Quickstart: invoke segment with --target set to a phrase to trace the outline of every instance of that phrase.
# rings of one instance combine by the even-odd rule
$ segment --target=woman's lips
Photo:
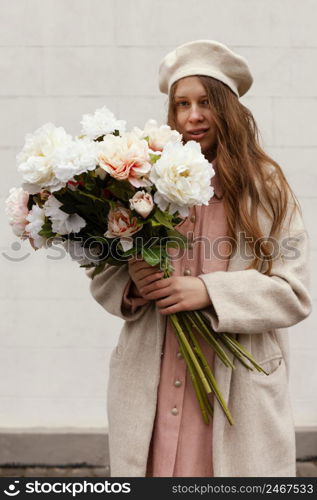
[[[201,139],[207,134],[208,130],[209,129],[205,129],[205,130],[198,131],[195,133],[191,132],[187,132],[188,137],[191,139],[197,140]]]

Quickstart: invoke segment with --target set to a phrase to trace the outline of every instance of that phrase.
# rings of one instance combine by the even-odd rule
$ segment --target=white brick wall
[[[282,166],[302,205],[305,220],[311,237],[312,291],[315,306],[317,302],[317,236],[315,218],[317,210],[316,127],[317,105],[316,67],[317,47],[316,17],[317,3],[312,0],[286,0],[127,0],[10,0],[0,0],[0,102],[2,119],[0,123],[0,151],[2,174],[0,197],[2,205],[11,186],[21,184],[15,165],[15,155],[23,145],[24,135],[48,121],[65,126],[70,133],[78,134],[80,116],[105,104],[130,125],[142,125],[149,116],[163,121],[166,114],[166,96],[160,94],[157,85],[158,64],[167,51],[184,42],[196,39],[217,39],[248,58],[255,80],[254,85],[243,101],[253,112],[261,130],[265,148]],[[0,267],[0,312],[2,320],[0,366],[0,428],[38,427],[47,428],[106,428],[106,393],[109,357],[118,337],[121,321],[108,315],[90,296],[87,279],[82,270],[65,257],[56,261],[48,258],[57,254],[40,250],[35,253],[25,241],[18,249],[10,246],[16,242],[2,209],[0,213],[2,232]],[[316,311],[308,319],[290,329],[291,349],[291,390],[296,426],[317,425],[316,387],[317,373],[315,360],[317,356]]]

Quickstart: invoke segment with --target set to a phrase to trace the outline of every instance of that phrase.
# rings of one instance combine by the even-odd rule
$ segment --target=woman
[[[182,133],[184,141],[195,140],[199,142],[206,157],[213,164],[216,175],[211,179],[215,193],[208,206],[193,206],[189,215],[177,228],[191,240],[187,253],[173,261],[174,271],[172,277],[162,280],[162,272],[137,259],[131,259],[128,266],[117,267],[109,266],[91,281],[91,291],[95,299],[109,312],[125,320],[118,344],[111,356],[108,396],[110,463],[112,476],[203,476],[207,477],[296,476],[296,464],[294,426],[288,388],[289,364],[287,328],[306,318],[312,309],[308,288],[308,239],[297,202],[278,164],[265,154],[259,145],[257,127],[250,111],[238,100],[252,85],[252,77],[245,60],[218,42],[202,40],[182,45],[165,57],[160,65],[160,89],[169,95],[168,124]],[[201,345],[236,424],[230,425],[217,401],[213,401],[214,413],[211,425],[207,426],[202,419],[194,391],[167,317],[171,312],[201,309],[215,331],[230,333],[253,354],[269,375],[248,370],[238,362],[234,371],[228,369],[200,338]]]

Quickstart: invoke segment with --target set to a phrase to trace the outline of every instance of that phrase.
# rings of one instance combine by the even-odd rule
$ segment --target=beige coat
[[[280,244],[284,243],[280,257],[274,260],[272,276],[267,276],[257,270],[246,270],[251,258],[243,258],[244,237],[240,239],[237,251],[230,259],[228,270],[208,273],[208,262],[200,278],[204,281],[213,305],[203,310],[216,332],[230,332],[253,354],[256,360],[271,374],[267,376],[256,371],[250,371],[238,362],[234,371],[224,366],[216,355],[214,374],[235,421],[234,427],[229,425],[219,404],[215,399],[213,423],[213,464],[215,477],[269,477],[296,476],[295,440],[294,425],[288,385],[289,367],[289,356],[287,327],[296,324],[308,316],[311,310],[311,299],[308,291],[309,275],[308,261],[309,239],[301,217],[298,211],[292,220],[289,232],[286,224],[279,240]],[[119,267],[109,266],[91,281],[90,288],[92,295],[108,312],[125,320],[118,343],[111,356],[107,402],[109,425],[110,464],[112,477],[144,477],[156,409],[157,389],[159,383],[161,354],[167,318],[158,312],[153,301],[139,307],[133,313],[122,309],[122,293],[129,279],[126,265]],[[264,235],[269,236],[271,224],[264,212],[259,212],[259,219]],[[292,237],[292,241],[283,241],[287,237]],[[91,269],[86,274],[91,277]]]

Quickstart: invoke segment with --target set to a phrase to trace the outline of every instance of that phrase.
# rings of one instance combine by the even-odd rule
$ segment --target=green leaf
[[[131,198],[132,198],[136,191],[129,182],[125,181],[119,181],[113,180],[108,186],[107,184],[107,189],[118,198],[123,201],[127,201]]]
[[[161,261],[162,254],[161,249],[160,247],[153,247],[149,249],[147,249],[143,247],[141,251],[142,253],[143,258],[149,265],[154,266],[159,265]]]
[[[50,221],[46,216],[45,218],[45,222],[42,226],[40,231],[37,233],[41,236],[47,238],[54,236],[57,234],[52,231],[52,225]]]
[[[167,229],[167,237],[173,242],[178,245],[182,248],[186,248],[188,244],[187,238],[182,234],[177,231],[178,230],[172,229],[173,230]]]
[[[171,229],[173,229],[173,226],[171,221],[172,217],[171,215],[166,212],[163,212],[157,207],[154,213],[154,218],[162,225]]]
[[[123,256],[127,257],[132,255],[136,255],[137,251],[137,249],[133,247],[133,248],[130,249],[122,253]]]
[[[71,215],[72,213],[73,215],[76,210],[76,207],[75,209],[74,204],[71,205],[67,203],[64,203],[60,208],[60,210],[67,214]]]
[[[154,219],[152,218],[150,219],[146,222],[150,223],[152,227],[157,227],[162,226],[162,224]]]
[[[77,197],[81,197],[79,196],[87,197],[95,201],[96,201],[100,202],[104,204],[108,202],[109,201],[105,198],[100,198],[90,193],[87,193],[81,190],[77,190],[79,191],[74,191],[71,193],[78,193],[78,194],[76,197],[76,195],[74,196],[78,199],[81,199]]]
[[[94,180],[91,176],[87,176],[85,179],[85,188],[89,191],[91,191],[95,189],[96,184]]]

